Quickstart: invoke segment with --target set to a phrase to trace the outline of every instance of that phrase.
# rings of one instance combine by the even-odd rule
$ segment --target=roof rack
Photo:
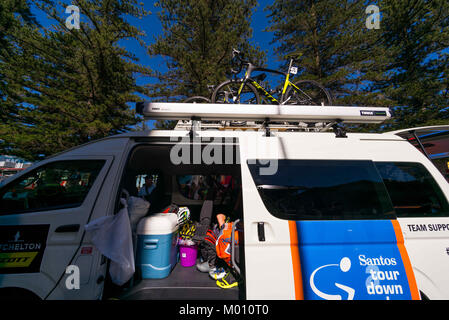
[[[326,123],[321,122],[312,124],[310,124],[303,122],[282,122],[278,121],[270,122],[267,124],[263,121],[245,121],[225,120],[220,121],[201,121],[199,124],[201,130],[223,130],[228,131],[237,130],[242,131],[264,129],[268,127],[269,129],[279,131],[311,131],[315,132],[324,130]],[[194,124],[192,120],[179,120],[173,130],[190,130]]]
[[[385,107],[334,106],[294,105],[265,105],[243,104],[210,104],[151,102],[141,102],[136,105],[137,112],[143,115],[145,119],[179,120],[175,130],[190,130],[191,137],[195,135],[195,131],[207,129],[231,130],[264,129],[267,136],[270,136],[270,130],[287,131],[325,131],[329,129],[333,129],[337,137],[346,137],[345,130],[338,125],[342,123],[364,124],[369,123],[381,123],[391,117],[390,109]]]
[[[137,103],[137,112],[143,115],[146,119],[183,120],[236,120],[259,121],[278,121],[289,122],[293,121],[310,122],[332,122],[336,121],[342,123],[381,123],[391,117],[390,108],[379,107],[339,106],[286,105],[264,105],[242,104],[205,104],[154,102]]]

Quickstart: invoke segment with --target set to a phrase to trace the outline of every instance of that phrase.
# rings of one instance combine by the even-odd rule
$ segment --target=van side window
[[[269,212],[278,218],[290,220],[319,220],[356,219],[390,219],[395,217],[393,208],[384,185],[372,161],[338,160],[271,160],[271,163],[266,160],[249,160],[248,165],[260,196]],[[258,163],[268,163],[272,166],[272,161],[278,161],[276,173],[269,175],[262,175],[264,166]]]
[[[449,206],[447,200],[436,182],[431,175],[423,165],[419,163],[399,162],[376,162],[375,164],[385,184],[398,217],[436,217],[449,215]]]
[[[237,180],[231,175],[177,175],[176,178],[180,192],[185,198],[193,200],[203,200],[207,199],[209,189],[210,191],[213,186],[217,192],[213,195],[215,200],[223,203],[228,196],[236,190],[237,186]]]
[[[73,161],[60,161],[51,163],[38,168],[16,180],[4,186],[0,190],[0,215],[24,213],[33,211],[37,211],[77,207],[81,205],[88,193],[105,162],[104,160],[77,160]]]

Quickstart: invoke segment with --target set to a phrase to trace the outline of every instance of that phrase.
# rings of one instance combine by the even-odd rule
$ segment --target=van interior
[[[243,223],[240,166],[239,161],[235,161],[230,164],[222,164],[188,163],[174,164],[170,157],[171,145],[146,144],[135,147],[131,153],[125,170],[122,177],[120,190],[126,190],[130,197],[138,197],[140,189],[145,188],[145,178],[151,177],[155,187],[149,196],[144,197],[151,204],[145,217],[158,214],[171,205],[188,208],[190,212],[190,221],[197,226],[204,212],[203,207],[206,200],[213,201],[211,216],[211,226],[217,222],[216,215],[222,213],[227,217],[229,222],[238,222],[234,224],[237,228],[239,242],[233,246],[231,265],[225,270],[229,271],[228,283],[239,283],[231,288],[222,288],[217,285],[216,281],[210,277],[208,272],[201,272],[197,269],[196,264],[190,267],[184,267],[178,262],[167,277],[160,279],[150,279],[142,277],[136,256],[140,254],[136,249],[136,231],[133,236],[136,266],[136,271],[132,279],[126,284],[120,288],[115,286],[108,278],[105,283],[105,296],[114,296],[126,300],[181,299],[187,297],[191,299],[212,300],[219,299],[236,300],[245,298],[243,251]],[[238,155],[237,146],[232,146],[235,160]],[[198,249],[198,260],[201,255]]]

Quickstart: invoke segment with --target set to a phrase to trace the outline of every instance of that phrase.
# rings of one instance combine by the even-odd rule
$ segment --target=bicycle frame
[[[289,85],[291,85],[299,90],[299,88],[289,81],[290,72],[291,66],[292,68],[293,59],[291,59],[287,73],[276,70],[257,67],[250,63],[247,63],[248,66],[243,80],[238,91],[238,95],[239,99],[244,86],[248,81],[255,86],[258,91],[260,92],[273,103],[281,103],[277,99],[272,96],[267,90],[251,77],[252,72],[256,71],[267,72],[285,76],[284,86],[282,91],[280,101],[283,101],[283,97]]]
[[[275,98],[258,83],[255,80],[251,79],[251,84],[253,84],[259,92],[263,93],[265,97],[266,97],[271,100],[271,102],[275,103],[279,103],[277,99]],[[243,84],[242,87],[243,89]]]

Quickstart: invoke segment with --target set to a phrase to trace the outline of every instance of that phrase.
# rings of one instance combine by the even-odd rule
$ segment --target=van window
[[[78,160],[74,161],[61,161],[48,164],[38,168],[3,187],[0,191],[0,215],[23,213],[27,212],[76,207],[81,205],[88,193],[105,162],[104,160]]]
[[[195,200],[203,200],[208,199],[208,193],[213,186],[217,192],[213,197],[216,201],[223,201],[228,196],[230,192],[236,188],[236,180],[233,176],[229,175],[177,175],[176,177],[178,185],[180,192],[185,198]]]
[[[277,170],[273,175],[262,175],[264,166],[259,163],[272,163],[276,160],[261,160],[257,161],[251,160],[247,163],[262,200],[270,213],[278,218],[292,220],[328,219],[332,220],[341,219],[390,219],[395,217],[393,208],[382,180],[372,161],[336,160],[277,160]]]
[[[413,217],[424,216],[429,217],[448,216],[449,212],[449,206],[447,200],[436,182],[431,175],[423,165],[419,163],[397,162],[376,162],[375,164],[381,176],[388,191],[395,210],[398,217]]]

